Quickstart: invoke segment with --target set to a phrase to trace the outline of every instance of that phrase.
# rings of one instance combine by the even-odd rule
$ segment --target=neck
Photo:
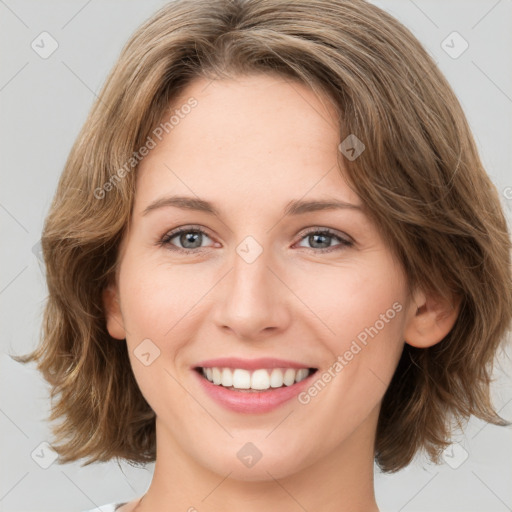
[[[332,451],[297,472],[276,478],[274,468],[265,468],[264,475],[255,480],[233,478],[234,471],[216,472],[202,464],[183,451],[172,435],[157,418],[156,424],[157,436],[157,456],[153,478],[147,493],[136,508],[136,512],[178,512],[219,512],[238,509],[247,512],[279,512],[292,509],[317,510],[324,512],[379,512],[375,499],[373,484],[374,438],[378,408],[361,426]]]

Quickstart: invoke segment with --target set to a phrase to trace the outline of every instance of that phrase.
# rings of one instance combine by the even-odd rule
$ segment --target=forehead
[[[172,103],[170,111],[163,118],[163,124],[174,114],[174,124],[162,133],[161,140],[155,139],[156,145],[142,161],[137,172],[137,201],[139,209],[149,200],[164,192],[208,197],[217,202],[238,200],[242,204],[269,202],[283,198],[299,198],[314,191],[316,196],[338,192],[337,198],[356,203],[357,197],[340,176],[338,157],[339,121],[330,99],[311,90],[308,86],[276,76],[257,74],[232,79],[212,80],[199,78],[190,83]],[[195,104],[191,109],[185,105]]]

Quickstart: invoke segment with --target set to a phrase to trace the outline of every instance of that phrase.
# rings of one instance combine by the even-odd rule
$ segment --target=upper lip
[[[312,368],[311,365],[289,360],[280,359],[267,357],[250,359],[228,357],[220,358],[205,360],[196,364],[193,368],[205,368],[209,367],[226,368],[235,368],[250,370],[273,368],[292,368],[296,369],[307,368]]]

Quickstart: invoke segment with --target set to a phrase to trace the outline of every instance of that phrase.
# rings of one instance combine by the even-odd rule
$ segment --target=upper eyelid
[[[321,234],[326,233],[330,236],[337,238],[343,242],[354,243],[356,242],[348,234],[340,233],[333,228],[324,227],[319,225],[315,225],[313,226],[309,226],[302,229],[297,236],[299,237],[298,242],[307,236],[317,233]],[[161,239],[167,241],[167,242],[176,236],[184,232],[193,231],[198,231],[208,236],[210,239],[214,238],[205,227],[197,225],[185,225],[176,228],[165,233]],[[195,249],[189,249],[192,251]]]

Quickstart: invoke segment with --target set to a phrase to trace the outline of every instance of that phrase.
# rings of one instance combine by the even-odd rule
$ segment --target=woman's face
[[[264,75],[255,75],[231,80],[195,80],[172,107],[179,110],[172,129],[167,129],[139,165],[132,224],[121,246],[117,293],[119,307],[107,298],[107,325],[111,336],[125,340],[134,374],[143,395],[157,415],[157,455],[169,450],[219,474],[243,480],[265,480],[282,477],[335,457],[371,457],[380,402],[394,372],[403,347],[405,328],[417,310],[407,299],[406,280],[376,228],[362,210],[360,200],[344,181],[337,168],[338,130],[334,110],[303,85]],[[299,206],[314,201],[344,202],[354,207],[323,208]],[[235,375],[236,386],[273,387],[256,391],[226,389]],[[197,367],[218,367],[208,370],[217,383],[209,383]],[[316,372],[302,380],[308,368],[316,368]],[[193,108],[181,108],[193,96]],[[204,206],[208,202],[216,212],[211,214]],[[171,204],[170,197],[187,197]]]

